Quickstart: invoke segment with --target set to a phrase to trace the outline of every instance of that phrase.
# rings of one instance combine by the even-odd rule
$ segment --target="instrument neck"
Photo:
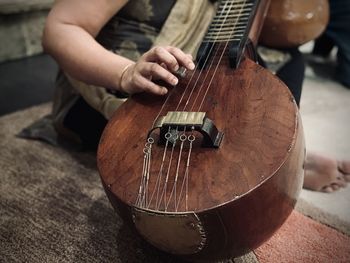
[[[219,4],[216,14],[213,19],[203,41],[208,42],[213,42],[215,43],[229,41],[240,41],[247,32],[252,22],[256,9],[259,0],[222,0]]]
[[[256,45],[266,13],[268,8],[269,0],[220,0],[218,7],[217,12],[212,21],[200,47],[198,55],[205,58],[209,57],[211,52],[215,47],[224,45],[228,52],[226,52],[229,58],[230,64],[232,68],[237,68],[244,53],[245,48],[248,42],[251,42]]]

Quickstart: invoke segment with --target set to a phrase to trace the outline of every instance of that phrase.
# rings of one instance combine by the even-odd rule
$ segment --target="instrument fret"
[[[236,40],[243,37],[249,23],[250,17],[255,4],[255,0],[225,0],[221,1],[216,14],[212,21],[212,22],[204,39],[203,42],[220,42],[227,41]]]

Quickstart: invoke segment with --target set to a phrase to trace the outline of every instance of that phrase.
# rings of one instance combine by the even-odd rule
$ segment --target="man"
[[[165,95],[168,89],[155,83],[154,80],[162,80],[171,85],[176,85],[178,80],[175,74],[180,65],[192,71],[195,66],[189,53],[194,53],[204,35],[207,24],[203,26],[203,21],[209,23],[214,11],[213,4],[206,0],[179,1],[171,0],[119,0],[115,1],[107,0],[98,1],[70,0],[62,0],[56,2],[47,20],[43,40],[44,49],[55,58],[65,73],[61,72],[58,77],[56,97],[53,110],[57,130],[66,136],[82,142],[91,147],[96,147],[102,131],[112,113],[123,101],[123,93],[132,94],[138,92],[149,92],[155,95]],[[309,154],[306,160],[304,187],[314,190],[329,192],[336,190],[346,185],[346,181],[350,181],[350,162],[341,162],[313,154]],[[296,98],[300,95],[303,73],[300,54],[294,50],[293,59],[281,70],[277,74],[291,89]],[[173,33],[175,39],[169,38],[164,41],[159,40],[163,31],[167,29],[168,18],[173,10],[180,10],[179,15],[188,16],[176,20],[187,21],[178,32],[179,36],[184,32],[191,36],[191,39],[177,37],[175,29]],[[289,72],[300,72],[295,78],[291,79]],[[194,29],[193,34],[187,32]]]

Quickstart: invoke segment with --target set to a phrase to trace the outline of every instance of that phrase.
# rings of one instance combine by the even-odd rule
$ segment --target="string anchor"
[[[166,133],[170,131],[181,130],[193,130],[197,131],[201,133],[203,137],[202,143],[202,147],[213,148],[218,148],[222,141],[224,133],[219,131],[212,120],[207,117],[205,112],[195,112],[173,111],[168,111],[167,115],[159,117],[156,121],[153,127],[149,132],[149,137],[153,131],[158,128],[160,129],[159,143],[164,145],[166,141],[165,137]]]

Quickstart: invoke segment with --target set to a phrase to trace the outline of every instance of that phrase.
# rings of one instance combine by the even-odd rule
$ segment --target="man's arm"
[[[171,47],[157,47],[144,54],[137,63],[126,58],[113,53],[107,50],[98,43],[95,38],[101,29],[109,20],[113,16],[127,3],[127,0],[58,0],[54,5],[47,19],[43,39],[43,44],[44,50],[53,56],[66,73],[74,77],[87,83],[110,88],[119,89],[129,93],[145,91],[151,92],[157,94],[166,94],[166,89],[155,84],[151,79],[161,79],[173,85],[177,82],[176,77],[171,73],[180,65],[184,66],[189,69],[193,69],[194,67],[190,56],[185,54],[181,50]],[[166,66],[162,68],[161,64]]]

